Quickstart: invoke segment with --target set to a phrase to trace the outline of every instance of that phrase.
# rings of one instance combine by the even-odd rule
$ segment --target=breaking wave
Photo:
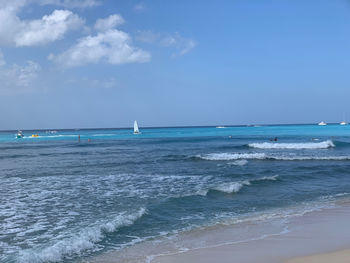
[[[343,161],[350,160],[350,156],[325,156],[291,155],[281,155],[261,153],[211,153],[213,154],[201,155],[197,155],[196,157],[204,160],[213,161],[221,161],[240,160],[244,160],[248,159],[253,160],[271,160],[292,161],[296,161],[319,160],[324,160]]]
[[[327,140],[327,141],[320,142],[314,143],[316,142],[300,143],[274,143],[270,142],[258,143],[253,143],[247,145],[252,148],[263,149],[325,149],[333,147],[335,147],[335,145],[331,140]]]
[[[207,195],[207,193],[211,190],[213,190],[230,194],[239,192],[244,186],[248,186],[255,182],[269,180],[275,181],[278,177],[278,175],[273,175],[275,176],[267,176],[255,179],[250,180],[246,180],[237,182],[228,182],[220,184],[205,191],[203,191],[200,193],[199,194],[203,195]]]
[[[198,158],[206,160],[234,160],[253,159],[266,159],[266,154],[264,153],[211,153],[213,154],[201,155],[197,155]]]
[[[34,263],[49,262],[55,262],[62,261],[64,258],[79,254],[84,251],[95,247],[97,243],[103,239],[107,233],[111,233],[117,231],[119,228],[132,225],[135,221],[143,216],[147,212],[145,208],[141,208],[136,212],[132,214],[126,214],[126,212],[120,214],[116,216],[111,220],[103,222],[99,222],[99,224],[81,230],[76,234],[58,241],[48,247],[40,249],[32,249],[21,252],[19,262],[30,262]]]

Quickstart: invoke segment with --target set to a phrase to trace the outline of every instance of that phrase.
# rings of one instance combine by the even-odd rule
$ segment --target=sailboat
[[[134,124],[134,134],[140,134],[140,133],[137,122],[135,119]]]

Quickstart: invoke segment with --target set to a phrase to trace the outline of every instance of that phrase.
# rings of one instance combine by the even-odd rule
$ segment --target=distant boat
[[[224,126],[218,126],[215,128],[227,128]]]
[[[134,134],[139,134],[140,133],[137,122],[135,119],[134,124]]]
[[[23,134],[22,131],[19,130],[16,136],[16,138],[23,138]]]
[[[324,121],[320,121],[322,122],[318,123],[319,126],[326,126],[327,125]]]
[[[37,134],[32,134],[31,137],[39,137],[39,135]]]
[[[346,125],[348,124],[344,121],[343,121],[339,124],[342,125]]]

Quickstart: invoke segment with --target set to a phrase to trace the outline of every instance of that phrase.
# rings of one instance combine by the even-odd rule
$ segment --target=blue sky
[[[285,123],[340,122],[344,115],[350,119],[349,99],[350,95],[350,0],[266,0],[176,1],[48,0],[0,0],[0,129],[64,128],[111,127],[131,127],[135,118],[143,126],[207,125],[269,123]]]

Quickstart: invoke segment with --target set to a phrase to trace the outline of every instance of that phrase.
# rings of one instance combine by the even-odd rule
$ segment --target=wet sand
[[[288,224],[288,233],[269,236],[261,239],[231,244],[226,244],[203,248],[189,250],[185,252],[168,255],[159,255],[154,257],[151,261],[153,263],[178,263],[182,262],[221,263],[230,263],[234,262],[241,263],[312,263],[316,262],[321,263],[325,262],[340,263],[350,263],[350,250],[346,249],[350,247],[350,208],[349,204],[343,205],[339,207],[311,213],[305,215],[294,219]]]

